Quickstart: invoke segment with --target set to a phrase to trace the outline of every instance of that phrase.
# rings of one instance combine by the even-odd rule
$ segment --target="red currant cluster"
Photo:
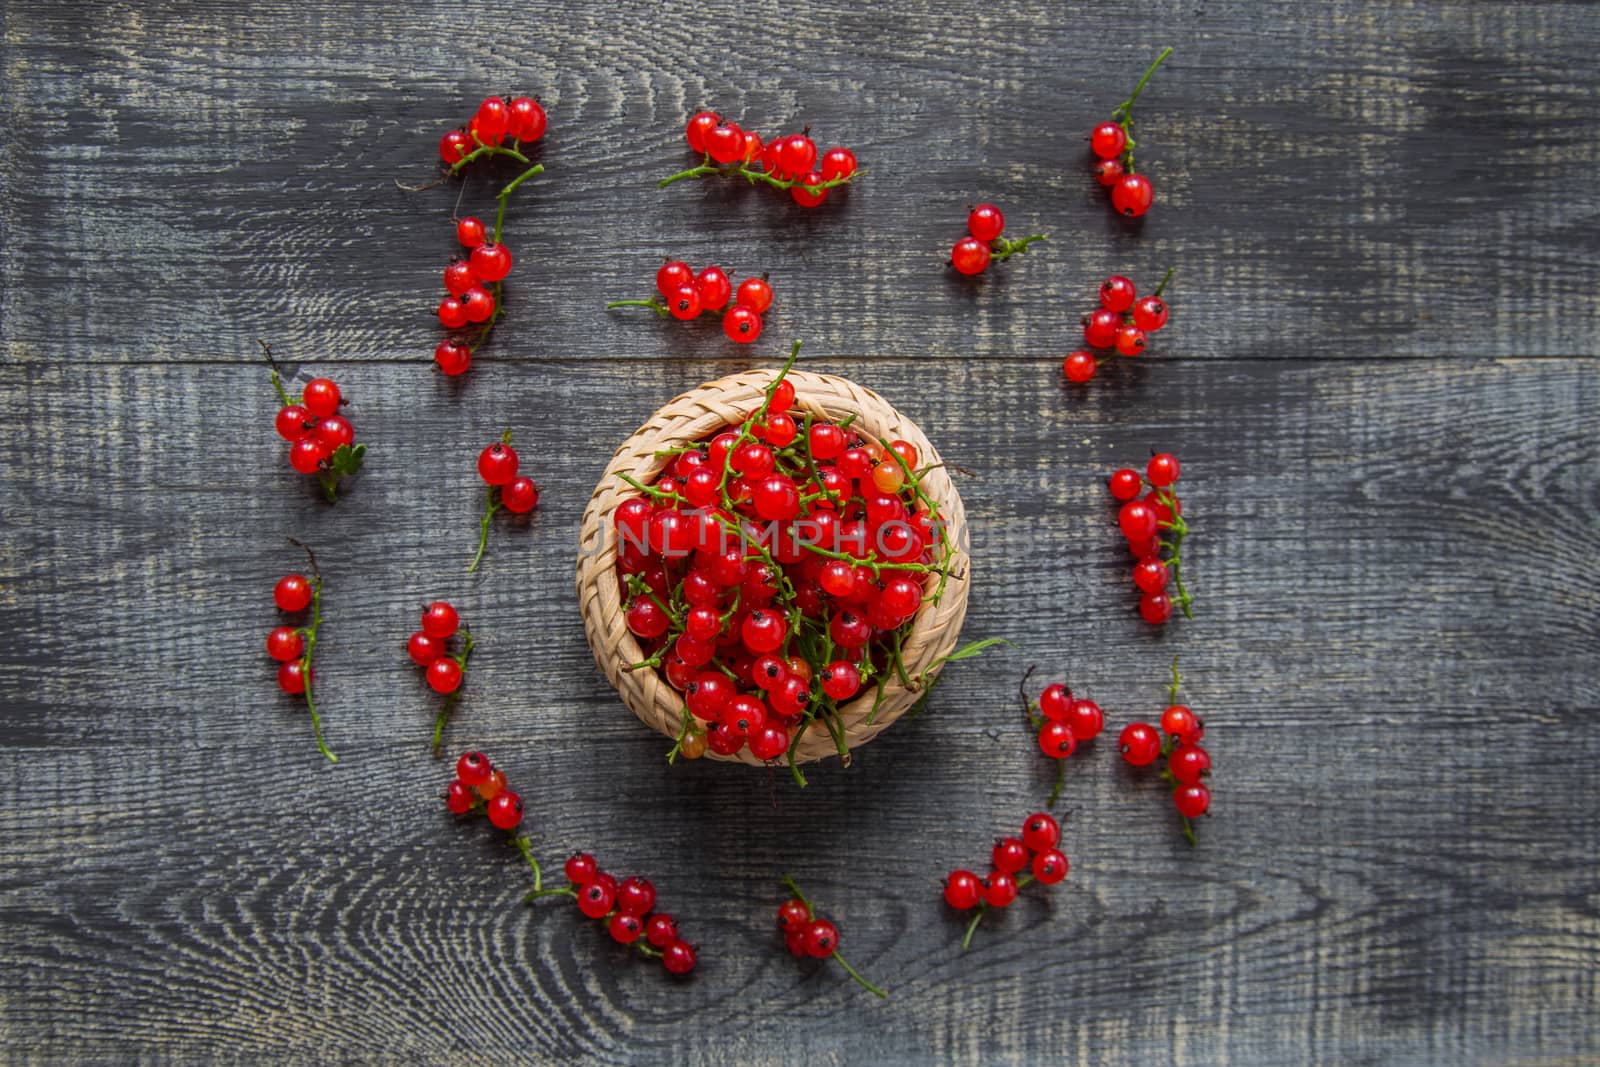
[[[795,202],[806,208],[821,206],[833,188],[851,181],[859,173],[856,156],[849,148],[833,147],[819,155],[816,143],[809,137],[809,127],[800,133],[765,141],[754,131],[746,130],[710,111],[700,111],[690,119],[686,129],[688,147],[705,158],[703,164],[659,181],[661,189],[679,180],[717,175],[742,177],[752,184],[763,182],[779,190],[787,190]]]
[[[495,95],[484,100],[467,124],[442,136],[438,149],[448,177],[458,176],[477,161],[496,158],[510,160],[523,170],[497,193],[498,207],[492,231],[476,217],[461,218],[456,224],[456,240],[469,251],[465,259],[453,257],[443,274],[447,294],[437,309],[438,322],[453,335],[438,344],[433,355],[441,371],[448,376],[462,375],[469,369],[473,355],[487,340],[504,307],[502,284],[512,269],[512,255],[501,241],[507,205],[518,185],[544,170],[541,165],[533,164],[521,149],[543,137],[548,119],[538,100],[521,95],[508,101]],[[470,337],[454,332],[476,328]]]
[[[1113,109],[1111,120],[1095,127],[1090,136],[1091,151],[1095,159],[1094,172],[1099,184],[1110,187],[1112,204],[1118,213],[1129,218],[1143,216],[1150,209],[1153,199],[1153,187],[1147,177],[1135,171],[1133,150],[1136,144],[1132,136],[1132,110],[1141,92],[1156,70],[1172,51],[1170,47],[1164,50],[1139,81],[1130,97]]]
[[[782,884],[794,894],[777,909],[777,926],[789,951],[796,957],[836,960],[856,982],[879,997],[887,998],[887,992],[866,979],[838,954],[839,930],[832,921],[817,916],[812,906],[791,877],[785,875]]]
[[[951,251],[950,264],[959,274],[971,276],[983,273],[992,262],[1001,262],[1013,255],[1025,251],[1029,243],[1047,239],[1043,233],[1012,240],[1001,238],[1005,218],[999,208],[992,204],[984,203],[971,208],[967,219],[968,235],[957,241]]]
[[[1094,701],[1076,697],[1068,687],[1061,683],[1052,683],[1045,688],[1036,702],[1029,702],[1024,689],[1021,693],[1024,711],[1032,728],[1036,730],[1039,748],[1045,756],[1057,761],[1056,782],[1048,803],[1054,806],[1063,784],[1065,760],[1075,752],[1079,744],[1093,740],[1104,728],[1104,714]],[[1024,686],[1032,672],[1031,667],[1020,684]]]
[[[988,909],[1008,907],[1018,896],[1020,889],[1035,881],[1045,885],[1056,885],[1068,875],[1069,859],[1059,850],[1060,826],[1049,813],[1037,812],[1027,817],[1022,824],[1021,836],[998,838],[991,854],[992,869],[984,879],[968,869],[953,870],[944,883],[943,896],[947,904],[959,911],[978,910],[967,926],[961,947],[966,950],[979,923]]]
[[[291,538],[289,542],[306,551],[314,576],[311,580],[300,574],[291,574],[279,579],[274,588],[274,602],[280,612],[303,619],[308,607],[312,617],[301,625],[280,625],[269,633],[266,643],[267,654],[278,664],[277,679],[280,690],[289,695],[304,696],[319,750],[329,762],[337,762],[337,758],[325,743],[313,695],[312,655],[321,621],[320,598],[322,579],[314,554],[308,546]]]
[[[456,777],[447,788],[445,798],[447,808],[452,814],[462,815],[482,809],[496,828],[506,831],[514,830],[522,821],[524,808],[520,796],[508,788],[507,778],[482,752],[470,751],[460,757],[456,766]]]
[[[708,266],[697,274],[685,261],[669,260],[658,269],[655,281],[658,295],[645,300],[619,300],[605,304],[607,310],[623,307],[648,307],[664,318],[669,316],[684,321],[696,319],[704,312],[722,313],[723,333],[735,343],[750,343],[760,337],[763,327],[763,315],[772,305],[773,291],[766,276],[745,278],[735,289],[728,273],[716,266]]]
[[[489,525],[493,515],[503,507],[508,512],[519,515],[529,513],[537,506],[540,494],[537,484],[529,477],[518,474],[519,457],[511,445],[512,431],[507,429],[499,441],[488,446],[480,453],[477,463],[478,472],[487,487],[485,512],[480,521],[480,537],[476,553],[468,569],[469,573],[475,571],[485,553]]]
[[[1131,767],[1148,767],[1164,756],[1167,762],[1161,777],[1172,785],[1174,804],[1182,820],[1183,832],[1192,845],[1196,840],[1191,821],[1209,812],[1212,791],[1200,779],[1210,777],[1211,759],[1206,749],[1199,744],[1205,733],[1204,722],[1186,705],[1176,703],[1179,684],[1178,670],[1175,659],[1168,693],[1169,705],[1161,715],[1160,728],[1145,722],[1131,723],[1123,729],[1119,738],[1119,748],[1124,759]]]
[[[697,961],[697,949],[680,937],[676,921],[670,914],[652,911],[657,901],[656,891],[649,879],[631,876],[620,882],[612,875],[600,870],[594,857],[585,853],[575,853],[565,861],[564,871],[571,888],[542,889],[538,887],[525,898],[529,902],[551,895],[571,895],[584,917],[604,923],[611,938],[619,944],[630,945],[644,955],[660,959],[666,971],[675,975],[685,975],[693,970]]]
[[[766,401],[741,425],[679,450],[652,487],[626,478],[643,495],[623,501],[615,513],[618,577],[626,598],[625,621],[648,657],[626,669],[659,668],[686,699],[682,728],[670,756],[733,755],[746,747],[763,762],[781,757],[801,733],[819,721],[845,752],[839,708],[874,678],[885,679],[900,669],[895,634],[909,624],[924,602],[924,583],[930,574],[947,575],[952,550],[942,537],[937,506],[919,488],[918,449],[902,440],[880,442],[807,413],[801,426],[790,413],[795,397],[793,385],[781,375],[768,388]]]
[[[359,472],[364,459],[365,445],[355,444],[352,424],[337,412],[343,400],[339,387],[329,378],[316,378],[308,381],[299,400],[292,399],[284,388],[275,365],[270,378],[282,404],[275,418],[275,428],[280,437],[290,442],[289,457],[290,466],[299,473],[317,476],[326,498],[330,503],[336,500],[339,477]]]
[[[1107,278],[1098,291],[1101,307],[1085,315],[1082,319],[1084,342],[1093,349],[1113,349],[1122,356],[1135,357],[1145,350],[1149,334],[1161,330],[1168,321],[1168,307],[1160,297],[1174,272],[1170,270],[1153,295],[1139,298],[1133,282],[1124,276],[1114,275]],[[1098,357],[1091,351],[1079,350],[1068,355],[1063,366],[1064,375],[1070,382],[1081,383],[1091,380],[1106,357]]]
[[[1190,618],[1192,601],[1181,578],[1181,547],[1188,530],[1180,501],[1172,487],[1181,472],[1177,458],[1168,452],[1152,455],[1143,480],[1133,468],[1119,469],[1109,477],[1109,491],[1115,500],[1123,502],[1117,520],[1136,562],[1131,577],[1141,596],[1138,610],[1146,622],[1163,624],[1173,615],[1174,603]],[[1175,584],[1178,595],[1176,602],[1165,592],[1170,584]],[[1172,541],[1163,540],[1162,531],[1171,532]]]
[[[425,679],[431,689],[446,697],[437,717],[432,742],[432,749],[436,758],[441,751],[443,730],[458,701],[469,658],[475,643],[470,630],[460,626],[459,613],[447,602],[435,601],[424,608],[421,617],[421,628],[410,636],[407,646],[408,655],[415,664],[425,669]],[[452,653],[449,648],[449,641],[459,629],[463,636],[463,647],[459,653]]]

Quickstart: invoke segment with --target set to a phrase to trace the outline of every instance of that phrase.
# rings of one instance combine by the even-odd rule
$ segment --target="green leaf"
[[[354,475],[362,468],[366,446],[362,444],[358,444],[353,447],[349,445],[340,445],[330,457],[329,466],[332,472],[339,475]]]

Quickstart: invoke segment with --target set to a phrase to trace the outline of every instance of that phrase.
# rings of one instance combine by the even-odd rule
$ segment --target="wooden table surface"
[[[1600,435],[1599,18],[1581,3],[925,3],[303,4],[0,4],[0,393],[9,430],[0,440],[0,1045],[4,1059],[771,1063],[1597,1063],[1600,962]],[[845,373],[899,405],[963,469],[975,561],[966,637],[1009,636],[1017,647],[952,667],[928,711],[797,789],[752,768],[680,763],[621,707],[589,656],[570,587],[578,518],[613,448],[660,403],[697,381],[779,361],[796,338],[808,369]],[[1217,763],[1215,813],[1185,845],[1159,782],[1126,772],[1105,737],[1067,767],[1069,881],[986,921],[966,956],[937,885],[1043,802],[1050,779],[1013,701],[1027,665],[1070,679],[1121,724],[1156,713],[1176,653]],[[450,598],[482,637],[450,746],[485,748],[521,788],[539,855],[591,847],[610,868],[650,875],[702,954],[692,981],[672,982],[556,902],[522,907],[529,872],[489,826],[453,827],[438,798],[449,771],[426,752],[434,701],[402,653],[419,601]],[[487,91],[536,91],[551,113],[540,176],[512,206],[510,316],[465,381],[443,380],[429,363],[455,187],[401,191],[435,172],[435,144]],[[702,104],[769,133],[800,127],[856,148],[870,175],[813,214],[762,188],[653,182],[686,164],[681,125]],[[1196,618],[1156,632],[1137,619],[1103,478],[1155,445],[1182,456]],[[301,377],[326,371],[343,385],[369,465],[333,508],[285,465],[259,338]],[[762,340],[744,351],[705,329],[600,309],[604,300],[644,294],[664,254],[772,276],[779,297]],[[337,767],[325,765],[262,652],[275,578],[303,565],[288,535],[316,546],[328,581],[317,677]],[[1143,357],[1068,389],[1058,370],[1101,278],[1116,270],[1147,284],[1172,265],[1172,323]],[[1147,220],[1124,225],[1089,176],[1083,138],[1165,43],[1178,49],[1141,100],[1141,163],[1158,190]],[[779,873],[790,871],[840,919],[846,955],[893,992],[879,1003],[833,968],[796,965],[771,930]],[[465,574],[481,503],[471,457],[508,424],[545,495],[530,524],[496,523],[482,571]],[[1050,242],[970,283],[942,265],[974,199],[1000,202],[1014,232],[1049,231]],[[470,181],[463,204],[483,210],[493,185]]]

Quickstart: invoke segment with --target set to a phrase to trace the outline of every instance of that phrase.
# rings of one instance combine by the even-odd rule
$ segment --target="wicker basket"
[[[657,669],[624,670],[647,656],[624,623],[623,600],[616,571],[615,509],[636,493],[619,474],[649,485],[669,461],[655,453],[704,439],[738,423],[761,406],[775,372],[756,369],[706,383],[664,405],[620,447],[594,491],[582,522],[576,586],[588,640],[599,665],[629,708],[643,722],[671,739],[681,731],[684,698]],[[947,583],[938,603],[925,599],[901,648],[907,676],[915,680],[955,648],[965,614],[970,582],[963,504],[944,468],[936,466],[921,479],[922,488],[938,505],[953,552]],[[788,378],[796,389],[795,415],[811,412],[835,421],[856,413],[856,424],[875,437],[906,440],[916,447],[924,465],[939,465],[939,455],[920,430],[877,394],[840,377],[791,370]],[[872,739],[918,701],[922,690],[904,687],[897,678],[888,682],[876,719],[867,722],[877,695],[875,685],[840,709],[845,735],[851,749]],[[812,729],[803,734],[793,755],[797,761],[813,761],[837,753],[826,730]],[[746,748],[733,757],[707,752],[707,758],[761,764]],[[928,593],[938,584],[938,575],[929,575]]]

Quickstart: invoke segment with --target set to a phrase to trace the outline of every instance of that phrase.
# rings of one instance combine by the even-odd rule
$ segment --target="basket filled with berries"
[[[668,759],[708,757],[757,765],[784,758],[803,785],[797,764],[837,754],[844,759],[924,699],[945,663],[977,653],[993,640],[956,648],[971,583],[963,504],[939,455],[918,427],[872,391],[838,376],[791,371],[793,356],[782,370],[750,370],[701,385],[661,407],[617,451],[594,492],[582,524],[576,584],[588,639],[600,667],[637,718],[674,741]]]

